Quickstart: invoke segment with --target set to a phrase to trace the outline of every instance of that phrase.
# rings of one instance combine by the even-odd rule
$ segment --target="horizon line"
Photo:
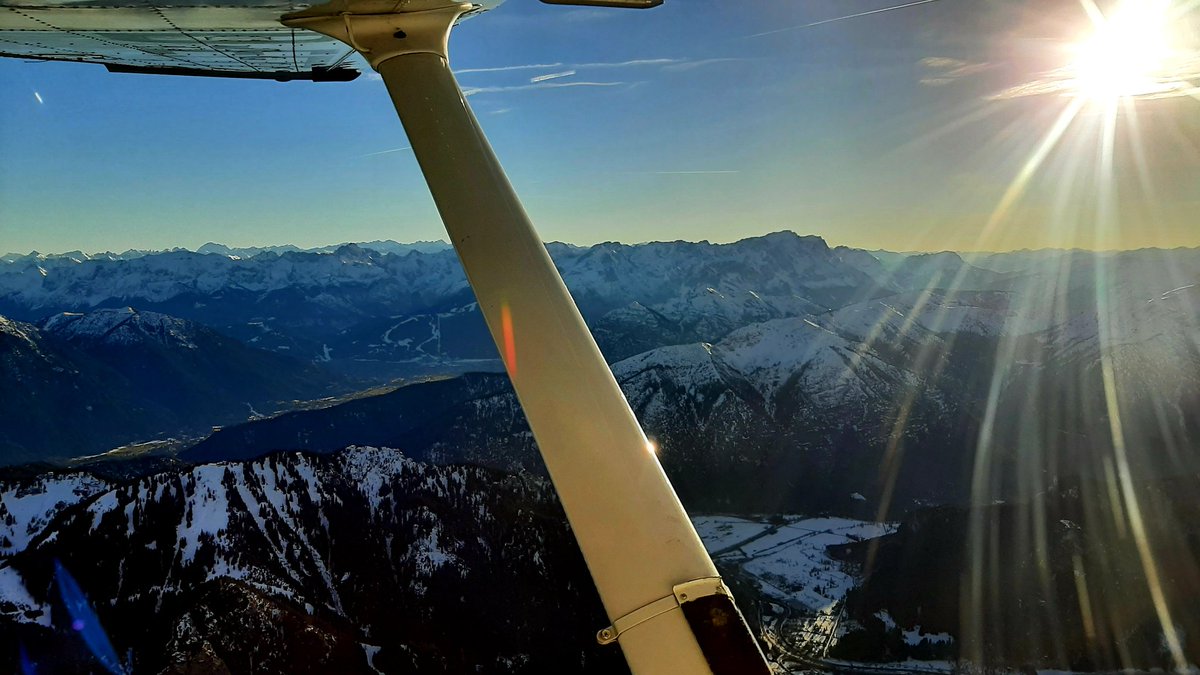
[[[1164,251],[1200,249],[1200,242],[1194,245],[1164,246],[1146,246],[1130,248],[1095,249],[1082,247],[1065,247],[1017,248],[1001,250],[987,249],[920,249],[896,250],[880,247],[851,246],[843,244],[831,245],[826,237],[816,234],[802,234],[792,229],[783,229],[727,241],[711,241],[707,239],[667,239],[632,242],[605,240],[585,244],[554,239],[543,243],[585,248],[608,244],[631,246],[671,243],[685,243],[719,245],[728,245],[767,237],[778,234],[789,233],[801,238],[819,238],[831,249],[842,248],[874,253],[879,252],[910,256],[948,253],[974,255],[1001,255],[1005,254],[1057,252],[1116,253],[1155,250]],[[210,241],[195,247],[179,246],[157,249],[128,248],[119,252],[111,249],[89,252],[78,249],[61,252],[42,252],[35,249],[27,253],[9,251],[0,256],[0,261],[10,264],[17,259],[39,256],[45,258],[61,258],[77,252],[91,258],[107,255],[125,255],[131,253],[150,255],[177,252],[201,253],[200,249],[210,246],[219,246],[230,250],[245,249],[257,249],[263,252],[285,247],[294,247],[296,252],[315,252],[322,253],[321,249],[337,249],[350,244],[370,249],[370,244],[392,243],[401,246],[441,244],[447,247],[452,246],[444,239],[423,239],[407,242],[390,239],[376,239],[369,241],[346,241],[329,244],[321,244],[307,247],[290,243],[245,245],[233,245]],[[218,252],[205,252],[204,255],[222,255]]]

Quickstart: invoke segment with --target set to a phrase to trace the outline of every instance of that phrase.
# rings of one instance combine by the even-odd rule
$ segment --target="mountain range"
[[[643,424],[660,442],[662,458],[683,493],[708,509],[830,508],[857,492],[876,505],[954,502],[970,494],[974,449],[986,430],[996,498],[1037,490],[1021,473],[1031,461],[1044,470],[1074,474],[1099,471],[1094,460],[1110,453],[1105,376],[1111,377],[1134,465],[1158,476],[1191,469],[1191,456],[1173,449],[1192,445],[1200,431],[1194,411],[1200,404],[1200,250],[1088,253],[1076,251],[1017,252],[1007,266],[994,254],[982,260],[1020,271],[997,272],[966,263],[954,253],[896,256],[827,246],[820,239],[783,232],[730,244],[673,242],[639,245],[603,244],[588,248],[551,245],[552,252]],[[280,448],[330,452],[354,443],[400,446],[417,458],[540,471],[536,449],[503,376],[411,384],[389,394],[237,424],[286,407],[261,403],[326,395],[346,382],[328,371],[369,375],[378,383],[415,365],[442,373],[493,369],[498,359],[452,252],[384,254],[355,245],[326,254],[286,252],[249,259],[178,252],[125,260],[63,261],[33,272],[21,262],[0,266],[0,303],[25,317],[56,309],[36,327],[8,320],[9,369],[41,369],[5,380],[39,382],[55,391],[91,392],[70,405],[101,410],[85,428],[95,450],[162,433],[226,426],[182,454],[193,461],[251,458]],[[121,347],[106,330],[130,315],[155,317],[159,338]],[[24,429],[59,449],[67,442],[51,420],[29,426],[14,419],[0,427],[10,437]],[[63,312],[132,299],[199,318],[170,318],[148,310],[100,309],[84,315]],[[53,357],[102,362],[90,367],[55,366]],[[14,401],[37,389],[0,387]],[[305,367],[288,360],[314,344]],[[718,491],[705,487],[716,474],[724,478]],[[203,330],[208,340],[174,338]],[[769,492],[754,489],[764,480],[779,483]],[[228,339],[201,327],[209,319]],[[283,376],[302,372],[306,386]],[[11,452],[16,461],[42,457]]]
[[[590,639],[604,620],[514,395],[499,362],[453,251],[386,252],[349,244],[330,252],[167,252],[122,260],[39,257],[0,265],[0,390],[0,433],[14,462],[95,454],[129,441],[195,434],[165,451],[170,463],[134,465],[117,452],[73,470],[30,465],[0,473],[0,653],[63,669],[115,660],[152,672],[427,672],[573,670],[620,673],[622,662]],[[685,504],[719,540],[712,549],[774,660],[810,666],[836,642],[835,657],[854,661],[955,655],[1001,665],[1076,668],[1166,663],[1153,635],[1154,607],[1141,601],[1148,583],[1124,506],[1136,502],[1179,603],[1192,597],[1196,569],[1190,511],[1180,506],[1200,470],[1200,250],[1046,251],[983,255],[868,253],[785,232],[728,244],[675,242],[548,247]],[[963,622],[962,585],[943,583],[975,565],[969,549],[983,521],[1015,546],[992,544],[986,576],[1022,592],[988,596],[999,618],[974,635]],[[1130,589],[1085,596],[1113,617],[1126,610],[1136,621],[1105,634],[1104,649],[1080,643],[1081,613],[1053,611],[1025,627],[1020,602],[1079,603],[1078,574]],[[112,648],[104,658],[72,629],[71,584],[83,590]],[[828,529],[783,513],[889,520],[877,526],[829,518]],[[1054,620],[1069,638],[1058,646],[1041,641]],[[810,538],[803,559],[770,556]],[[827,634],[824,650],[813,650],[812,636]],[[496,586],[517,590],[517,608]],[[434,631],[458,625],[454,640]],[[354,396],[329,396],[384,383]]]
[[[1104,288],[1121,331],[1141,322],[1150,298],[1177,292],[1161,302],[1189,303],[1195,293],[1181,288],[1196,283],[1200,249],[1144,250],[1115,253],[1052,251],[994,254],[981,260],[1006,272],[971,265],[956,253],[916,254],[893,258],[845,247],[829,248],[822,239],[782,232],[728,244],[672,242],[631,245],[605,243],[586,248],[554,243],[548,248],[608,358],[616,361],[659,346],[718,340],[736,328],[768,319],[821,314],[865,300],[938,290],[969,300],[969,293],[990,292],[999,305],[988,317],[972,311],[944,311],[933,331],[954,330],[959,321],[991,320],[996,331],[1029,333],[1096,318],[1095,288]],[[0,314],[22,321],[39,321],[54,313],[129,306],[197,321],[250,344],[302,358],[327,360],[331,367],[387,376],[417,370],[443,372],[499,368],[496,356],[453,250],[413,250],[403,255],[350,244],[329,253],[293,252],[250,258],[176,251],[125,260],[57,258],[0,263]]]
[[[177,247],[172,249],[158,250],[148,250],[130,249],[120,253],[108,251],[89,254],[79,250],[62,253],[45,254],[35,251],[25,254],[10,252],[0,256],[0,263],[38,263],[63,259],[78,262],[89,260],[126,260],[164,253],[185,252],[191,249]],[[342,244],[305,248],[292,245],[286,245],[255,247],[232,247],[219,243],[209,242],[195,249],[197,253],[249,258],[265,253],[277,255],[290,252],[330,253],[347,244]],[[411,243],[400,243],[393,240],[377,240],[369,242],[361,242],[359,246],[385,253],[405,253],[415,250],[425,252],[432,252],[449,249],[450,245],[442,241],[419,241]]]

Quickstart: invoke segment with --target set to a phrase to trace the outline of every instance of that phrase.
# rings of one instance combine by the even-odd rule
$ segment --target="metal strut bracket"
[[[596,638],[599,644],[606,645],[616,642],[623,633],[662,614],[678,609],[685,603],[705,597],[716,595],[731,595],[720,577],[704,577],[673,586],[673,594],[661,598],[632,611],[617,619],[609,626],[598,631]]]
[[[446,57],[449,29],[464,16],[480,10],[483,5],[467,2],[451,2],[434,8],[382,13],[371,13],[367,11],[333,11],[322,5],[285,16],[281,22],[286,26],[311,30],[337,39],[353,47],[376,69],[385,61],[396,56],[417,53],[431,53]]]

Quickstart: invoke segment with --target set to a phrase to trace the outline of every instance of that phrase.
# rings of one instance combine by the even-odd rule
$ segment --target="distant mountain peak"
[[[957,252],[949,251],[940,251],[938,252],[924,252],[911,254],[906,260],[943,260],[962,261],[962,257]]]
[[[733,245],[744,246],[771,247],[783,247],[787,249],[800,249],[823,252],[828,252],[830,248],[827,243],[820,235],[801,235],[791,230],[781,230],[760,236],[746,238],[738,241]]]
[[[227,254],[231,251],[230,247],[223,244],[212,242],[208,242],[196,249],[196,252],[201,253],[208,253]]]
[[[85,313],[63,312],[48,318],[39,326],[44,332],[72,342],[97,343],[128,345],[150,341],[181,346],[188,348],[196,348],[192,339],[199,329],[197,325],[185,320],[154,312],[144,312],[128,307],[100,309]]]
[[[345,243],[338,246],[334,253],[340,256],[352,255],[355,256],[370,255],[370,250],[356,243]]]

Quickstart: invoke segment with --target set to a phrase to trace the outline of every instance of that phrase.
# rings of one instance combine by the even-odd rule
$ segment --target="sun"
[[[1068,136],[1074,136],[1073,157],[1060,165],[1068,174],[1052,177],[1052,183],[1059,188],[1058,204],[1092,203],[1095,215],[1075,221],[1065,217],[1057,221],[1062,227],[1091,228],[1098,248],[1104,248],[1106,239],[1117,235],[1121,199],[1128,199],[1130,189],[1118,189],[1118,172],[1131,166],[1147,201],[1152,197],[1152,176],[1149,172],[1141,137],[1163,123],[1175,124],[1176,115],[1194,114],[1190,99],[1200,100],[1200,24],[1200,0],[1114,0],[1109,12],[1102,12],[1093,0],[1079,0],[1091,22],[1087,32],[1076,42],[1053,42],[1059,55],[1066,56],[1051,69],[990,96],[990,101],[1006,101],[1029,97],[1043,97],[1048,107],[1059,111],[1018,169],[985,224],[984,237],[1009,220],[1015,208]],[[1183,103],[1155,104],[1155,115],[1141,115],[1137,102],[1152,99],[1179,99]],[[1096,184],[1085,187],[1082,171],[1087,162],[1095,169]],[[1075,28],[1061,27],[1061,34],[1078,35]],[[1094,139],[1095,149],[1087,146]]]
[[[1006,100],[1031,96],[1062,95],[1084,104],[1096,104],[1108,107],[1115,103],[1149,99],[1190,97],[1200,101],[1200,0],[1113,0],[1110,11],[1102,12],[1093,0],[1079,0],[1090,21],[1074,42],[1057,42],[1062,57],[1052,69],[1038,73],[1031,79],[1009,87],[991,96],[989,100]]]
[[[1089,14],[1093,20],[1093,32],[1086,40],[1073,46],[1075,57],[1069,67],[1068,88],[1077,96],[1097,102],[1110,102],[1116,99],[1163,95],[1176,89],[1182,84],[1170,76],[1172,59],[1170,9],[1170,0],[1121,0],[1120,4],[1106,17],[1089,4]]]

